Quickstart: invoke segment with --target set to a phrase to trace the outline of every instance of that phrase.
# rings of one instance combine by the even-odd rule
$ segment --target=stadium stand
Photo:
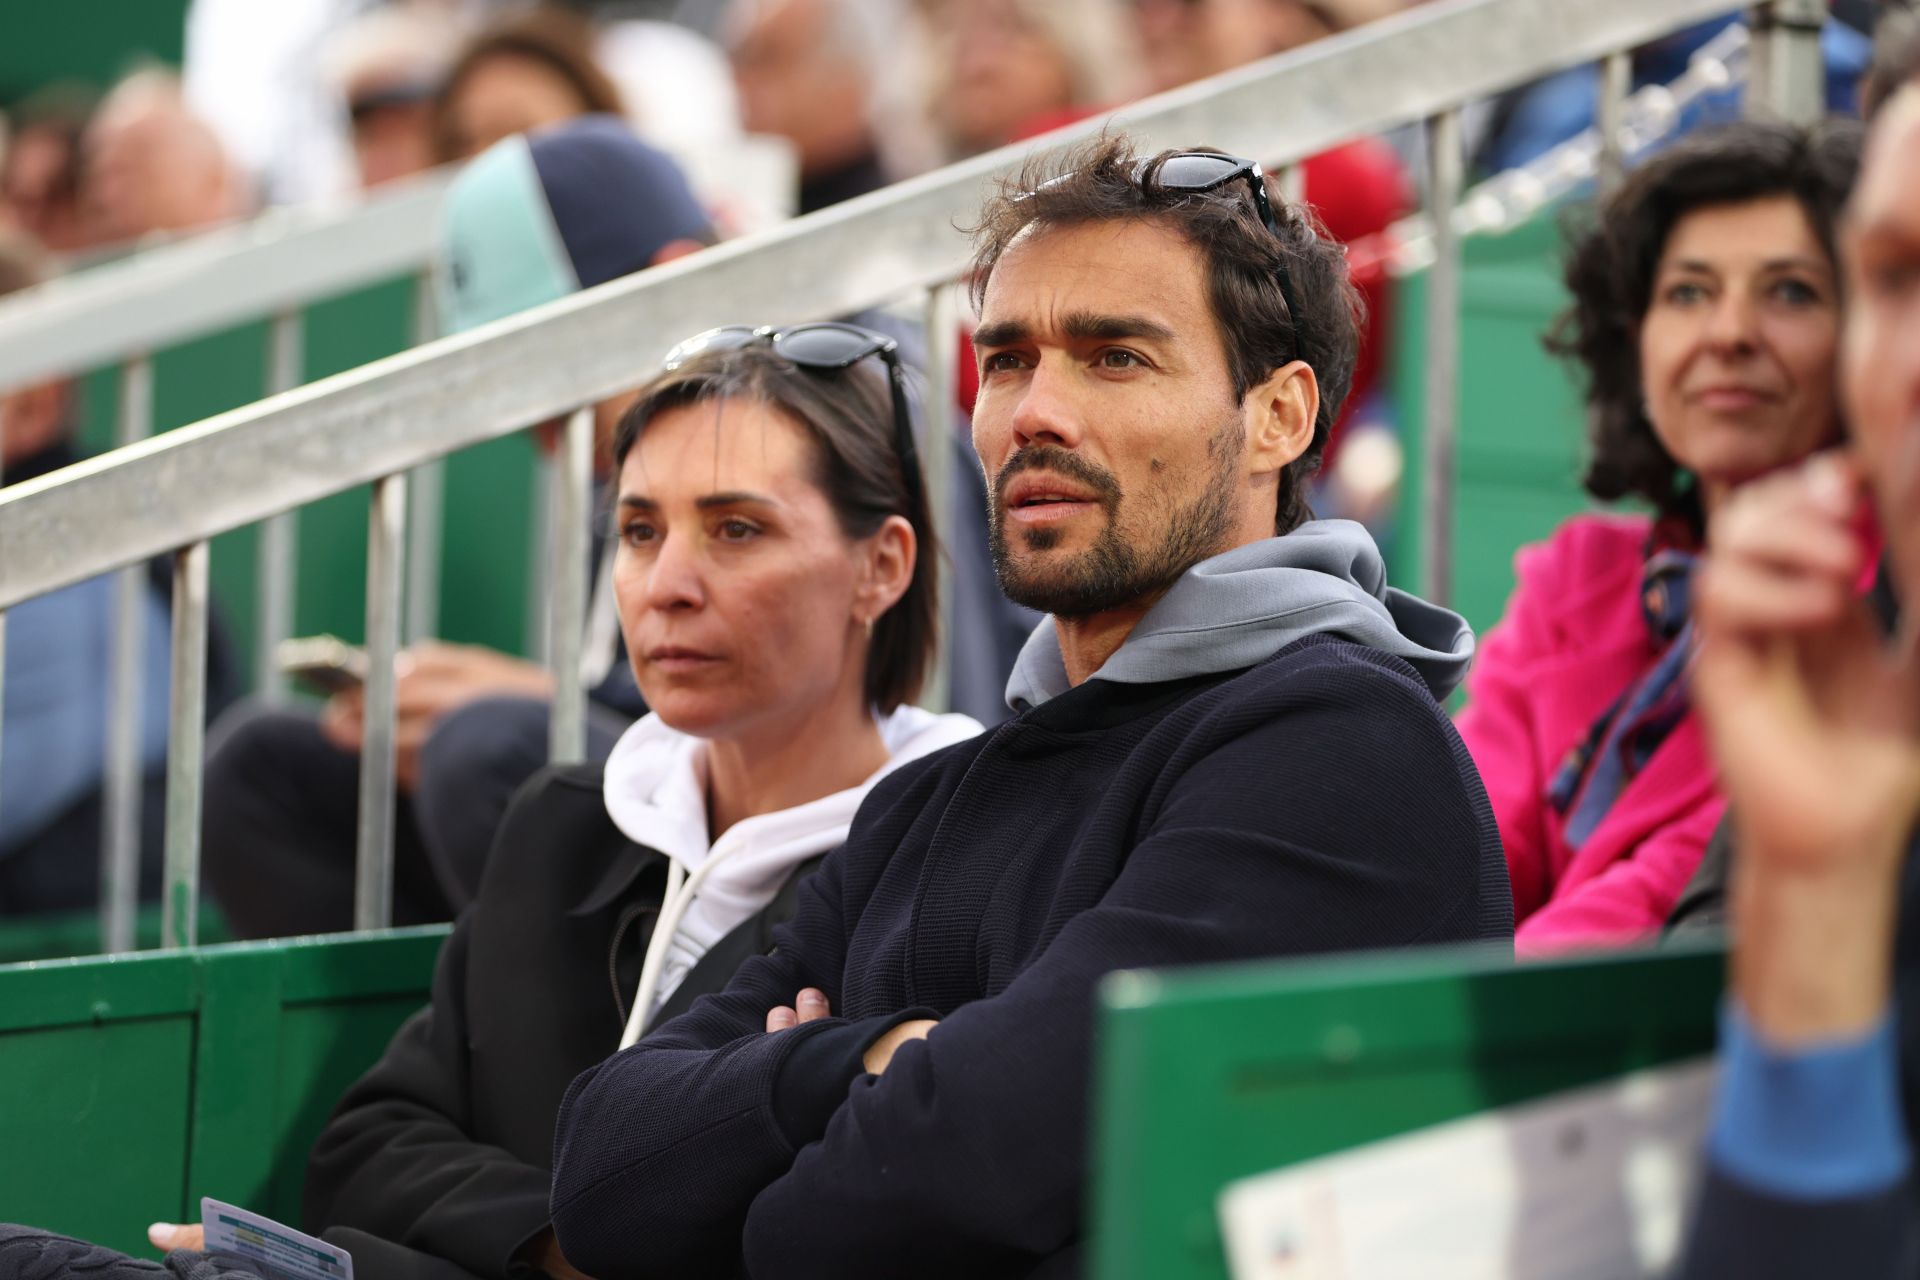
[[[741,316],[784,324],[911,300],[934,333],[952,329],[966,243],[951,230],[1030,149],[1088,137],[1105,123],[1093,120],[938,171],[660,269],[304,385],[298,358],[302,311],[317,300],[417,272],[425,259],[438,178],[381,196],[346,214],[262,221],[95,270],[0,305],[0,388],[37,376],[118,366],[122,449],[0,494],[0,610],[77,580],[174,556],[174,659],[162,952],[0,966],[0,1049],[0,1090],[36,1102],[0,1118],[0,1149],[44,1153],[0,1171],[6,1214],[136,1251],[153,1215],[187,1215],[203,1193],[292,1217],[307,1145],[331,1101],[422,997],[441,930],[385,931],[392,869],[392,659],[404,636],[433,633],[439,492],[428,467],[558,416],[569,419],[549,512],[554,560],[578,564],[589,485],[590,420],[581,407],[635,382],[676,338]],[[1510,240],[1467,241],[1475,205],[1463,205],[1463,106],[1579,62],[1618,65],[1626,50],[1735,7],[1722,0],[1447,0],[1116,111],[1110,119],[1155,146],[1204,142],[1281,168],[1354,137],[1415,123],[1427,137],[1427,235],[1400,315],[1424,319],[1396,362],[1416,463],[1396,558],[1430,598],[1467,597],[1476,623],[1497,611],[1515,530],[1545,528],[1573,499],[1541,482],[1558,465],[1546,445],[1509,455],[1460,409],[1462,368],[1511,360],[1551,309],[1537,219]],[[211,540],[269,521],[367,485],[364,633],[370,654],[356,924],[368,934],[280,943],[204,947],[197,915],[201,744]],[[267,390],[283,392],[148,439],[155,352],[243,322],[270,325]],[[1822,109],[1817,0],[1776,0],[1755,10],[1749,107],[1800,120]],[[557,681],[555,760],[577,755],[581,698],[577,654],[586,592],[566,574],[542,605]],[[1686,1049],[1710,1042],[1711,980],[1697,964],[1683,971],[1692,1001],[1622,1010],[1622,1036],[1658,1034]],[[259,620],[250,629],[265,680],[272,642],[291,631],[295,553],[285,532],[262,536]],[[1607,74],[1597,139],[1569,162],[1570,186],[1617,165],[1628,151],[1625,77]],[[1144,1230],[1182,1234],[1198,1262],[1183,1270],[1100,1273],[1222,1275],[1218,1241],[1188,1215],[1140,1215]],[[1527,1072],[1455,1097],[1511,1101],[1566,1084],[1567,1072]],[[111,874],[104,950],[125,950],[132,941],[132,884]],[[1625,959],[1583,990],[1621,1000],[1663,974]],[[1479,1079],[1477,1028],[1467,1027],[1455,1067],[1469,1084]],[[1544,372],[1526,419],[1571,402]],[[1478,982],[1474,961],[1432,960],[1440,981]],[[935,369],[926,403],[951,404],[951,369]],[[1247,1170],[1207,1165],[1186,1170],[1204,1188]],[[1447,1112],[1436,1106],[1394,1117],[1405,1128]],[[1368,978],[1332,973],[1333,996]],[[1322,1150],[1391,1130],[1357,1128]],[[1482,581],[1467,563],[1503,566]],[[1108,1189],[1107,1212],[1132,1210]]]

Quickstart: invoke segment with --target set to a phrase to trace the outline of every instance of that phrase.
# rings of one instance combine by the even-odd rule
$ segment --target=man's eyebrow
[[[982,324],[976,328],[972,336],[972,343],[977,348],[984,348],[1014,345],[1027,340],[1028,328],[1023,322],[1010,320]]]
[[[1139,315],[1074,312],[1064,316],[1061,327],[1066,337],[1077,341],[1133,339],[1143,338],[1169,342],[1177,336],[1171,328],[1161,322]],[[1013,345],[1032,340],[1030,327],[1022,321],[1010,320],[982,324],[972,335],[976,349]]]
[[[1116,315],[1085,312],[1073,312],[1064,317],[1063,328],[1068,337],[1079,340],[1111,340],[1137,338],[1171,341],[1176,337],[1174,331],[1164,324],[1144,316],[1120,314]]]

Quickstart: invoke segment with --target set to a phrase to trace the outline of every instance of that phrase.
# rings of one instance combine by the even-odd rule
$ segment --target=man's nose
[[[1012,419],[1016,449],[1041,442],[1071,448],[1080,444],[1083,433],[1073,378],[1062,361],[1042,357],[1026,381]]]

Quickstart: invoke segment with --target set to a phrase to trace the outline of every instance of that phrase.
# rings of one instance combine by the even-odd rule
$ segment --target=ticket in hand
[[[352,1263],[349,1253],[284,1225],[272,1219],[205,1196],[201,1203],[206,1252],[244,1260],[269,1280],[352,1280]]]

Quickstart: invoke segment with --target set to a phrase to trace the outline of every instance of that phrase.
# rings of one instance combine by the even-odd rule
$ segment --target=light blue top
[[[23,602],[5,612],[4,700],[0,702],[0,858],[15,851],[102,784],[107,733],[107,696],[114,593],[112,576],[102,576]],[[145,662],[140,757],[147,769],[161,764],[165,755],[171,635],[166,610],[150,589],[142,594]]]
[[[1719,1170],[1753,1189],[1786,1199],[1813,1201],[1859,1198],[1885,1191],[1905,1177],[1910,1159],[1898,1090],[1898,1051],[1890,1014],[1863,1036],[1790,1050],[1767,1044],[1752,1027],[1742,1011],[1730,1001],[1722,1017],[1721,1076],[1707,1145],[1710,1158]]]

